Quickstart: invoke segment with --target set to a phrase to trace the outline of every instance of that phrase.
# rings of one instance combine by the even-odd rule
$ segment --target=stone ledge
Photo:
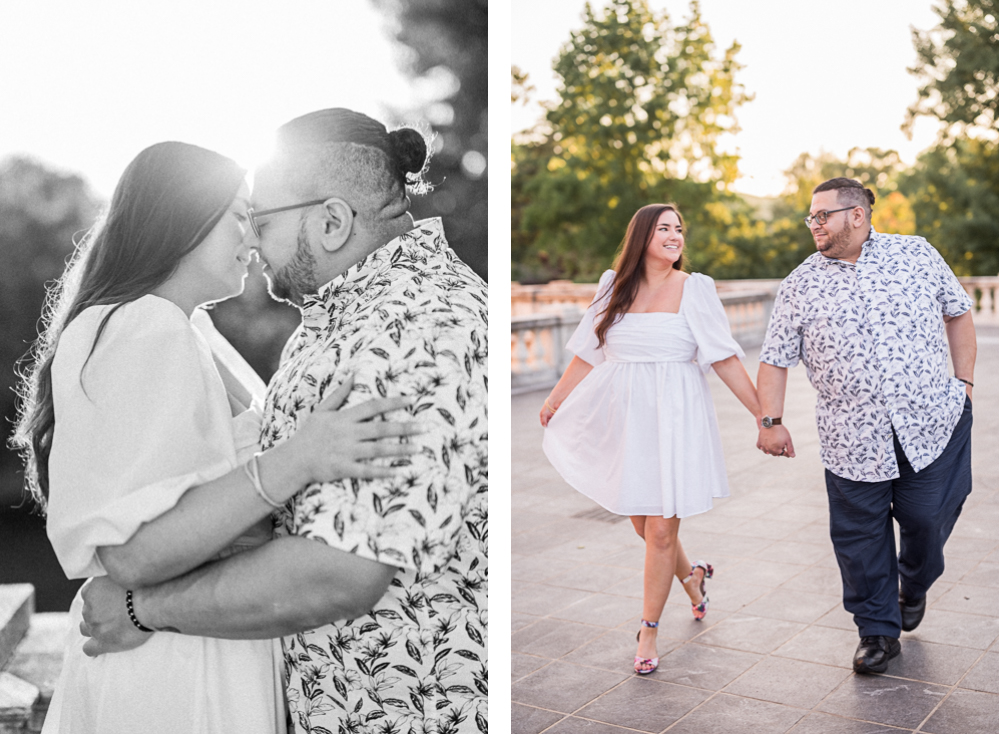
[[[35,728],[29,728],[36,718],[34,714],[35,706],[39,699],[39,691],[37,687],[7,672],[0,672],[0,734],[20,734],[24,732],[39,731],[41,727]]]
[[[3,669],[10,659],[14,651],[29,628],[31,617],[34,611],[34,587],[30,584],[5,584],[0,586],[0,669]]]
[[[30,584],[0,586],[0,642],[4,652],[3,661],[0,665],[0,734],[35,734],[41,730],[62,665],[63,650],[69,625],[69,615],[65,613],[44,613],[32,614],[34,591]]]
[[[32,616],[29,631],[20,644],[6,669],[8,673],[28,682],[38,688],[41,701],[47,706],[50,699],[61,669],[67,632],[69,628],[69,613],[38,613]]]

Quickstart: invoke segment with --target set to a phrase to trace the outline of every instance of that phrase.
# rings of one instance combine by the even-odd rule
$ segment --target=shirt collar
[[[862,251],[857,261],[853,263],[833,258],[829,258],[818,252],[813,253],[814,262],[828,267],[839,266],[855,267],[868,254],[872,252],[872,250],[880,245],[882,241],[882,235],[875,230],[873,226],[870,229],[868,238],[862,245]]]
[[[404,259],[407,264],[417,261],[426,263],[428,256],[442,252],[447,245],[444,235],[443,224],[439,217],[417,221],[414,228],[377,249],[361,261],[319,288],[316,294],[305,297],[301,308],[303,323],[306,327],[327,329],[336,311],[342,311],[352,304],[363,305],[377,296],[394,279],[390,274]]]

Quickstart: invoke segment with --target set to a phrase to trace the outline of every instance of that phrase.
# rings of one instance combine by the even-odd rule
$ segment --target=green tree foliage
[[[436,187],[429,195],[414,198],[413,212],[416,217],[443,216],[449,242],[458,256],[485,279],[487,275],[487,31],[488,25],[487,0],[373,0],[376,7],[389,12],[396,21],[395,39],[412,53],[405,60],[405,70],[415,77],[429,78],[448,88],[446,95],[417,112],[433,129],[438,136],[428,178]],[[413,122],[411,113],[399,112],[400,122]]]
[[[936,246],[957,275],[996,275],[998,271],[998,206],[1000,169],[996,142],[982,139],[959,138],[953,145],[938,145],[924,152],[919,158],[914,168],[901,177],[900,190],[906,194],[915,214],[916,232]]]
[[[997,132],[998,76],[998,13],[997,0],[946,0],[933,10],[941,19],[940,25],[928,32],[913,30],[913,42],[918,55],[918,65],[908,70],[924,82],[918,91],[918,101],[908,110],[904,130],[911,128],[915,116],[926,115],[937,117],[943,124],[942,132],[946,143],[958,136],[979,130],[991,132],[994,140]]]
[[[516,66],[511,66],[511,73],[512,82],[511,103],[521,102],[526,104],[531,94],[535,90],[528,80],[528,74]]]
[[[15,388],[17,377],[13,365],[26,353],[38,334],[46,284],[58,278],[74,248],[73,244],[94,221],[99,209],[98,203],[81,177],[55,171],[32,159],[17,157],[4,161],[0,168],[0,251],[5,265],[0,270],[0,363],[5,367],[0,373],[0,409],[3,415],[3,438],[5,447],[15,417]],[[3,451],[1,463],[11,467],[16,464],[14,452]]]
[[[908,208],[898,195],[890,199],[890,195],[896,194],[896,180],[903,166],[896,152],[872,148],[852,148],[843,160],[829,153],[813,156],[807,153],[801,154],[784,173],[786,180],[785,191],[772,205],[765,226],[766,235],[758,243],[759,250],[747,272],[767,274],[743,275],[727,274],[716,277],[783,277],[815,251],[815,245],[803,218],[809,213],[813,189],[825,180],[841,176],[855,179],[874,190],[878,197],[873,212],[873,222],[883,221],[890,225],[886,232],[898,233],[898,221],[905,221]],[[742,267],[742,263],[737,263],[733,269]]]
[[[914,31],[914,43],[920,61],[911,71],[923,80],[918,100],[909,110],[904,130],[918,114],[937,117],[941,125],[938,144],[921,154],[914,168],[900,177],[900,190],[905,193],[914,211],[917,232],[934,244],[959,275],[996,275],[998,271],[997,243],[1000,232],[998,225],[998,123],[997,119],[998,45],[998,9],[996,0],[948,0],[935,10],[941,19],[940,25],[928,32]]]
[[[675,201],[689,220],[693,249],[710,258],[724,231],[744,206],[726,190],[737,174],[737,158],[720,150],[720,136],[738,131],[734,112],[748,98],[736,81],[738,44],[734,44],[718,58],[709,28],[701,18],[699,2],[691,2],[688,20],[675,27],[666,13],[653,12],[645,0],[612,0],[603,10],[585,6],[582,30],[574,31],[553,65],[561,80],[560,101],[550,106],[544,124],[527,139],[514,144],[512,152],[512,224],[516,269],[523,280],[559,275],[594,280],[609,264],[633,213],[643,205],[659,201]]]

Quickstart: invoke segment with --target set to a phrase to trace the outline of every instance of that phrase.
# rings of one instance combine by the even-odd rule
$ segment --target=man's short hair
[[[864,208],[866,217],[870,222],[873,205],[876,197],[873,192],[857,180],[841,177],[836,177],[828,180],[820,184],[813,189],[813,195],[824,191],[837,190],[837,202],[843,206],[860,206]]]

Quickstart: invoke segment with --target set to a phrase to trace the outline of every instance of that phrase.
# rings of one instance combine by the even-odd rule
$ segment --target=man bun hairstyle
[[[431,188],[424,178],[429,163],[428,144],[423,134],[414,128],[402,127],[391,132],[380,122],[364,114],[343,108],[333,108],[309,113],[294,119],[278,129],[276,139],[276,152],[278,156],[301,153],[310,149],[321,149],[333,144],[353,144],[378,149],[386,156],[389,170],[400,187],[414,194],[424,194]]]
[[[837,190],[837,202],[843,206],[861,206],[865,209],[866,218],[870,221],[873,206],[876,198],[874,193],[857,180],[843,177],[837,177],[826,181],[813,188],[813,195],[824,191]]]

